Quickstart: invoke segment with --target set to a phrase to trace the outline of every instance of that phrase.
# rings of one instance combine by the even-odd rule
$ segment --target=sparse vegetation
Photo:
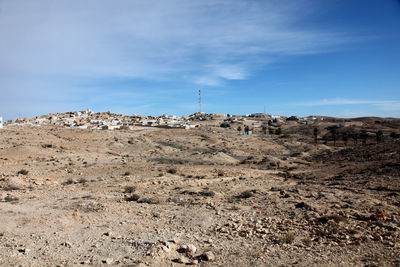
[[[9,196],[9,195],[5,197],[4,200],[6,202],[15,202],[19,201],[19,198],[14,196]]]
[[[226,122],[224,122],[220,124],[220,127],[225,128],[229,128],[230,126],[230,124]]]
[[[271,127],[268,128],[268,132],[270,135],[274,134],[274,129]]]
[[[140,198],[141,197],[137,194],[131,194],[130,196],[126,196],[125,199],[127,201],[138,201]]]
[[[215,193],[212,191],[207,190],[200,192],[200,195],[204,196],[211,197],[215,196]]]
[[[136,189],[136,187],[134,186],[125,186],[124,189],[124,193],[134,193]]]
[[[188,129],[170,129],[162,127],[131,127],[118,131],[109,129],[104,131],[55,127],[9,127],[1,131],[0,154],[0,200],[3,204],[0,220],[6,230],[0,239],[18,255],[18,264],[35,266],[63,264],[52,260],[62,253],[62,262],[75,262],[79,265],[128,265],[141,258],[147,265],[167,264],[179,256],[177,262],[186,265],[257,266],[270,263],[277,265],[290,265],[296,262],[308,266],[317,263],[334,265],[338,258],[342,265],[368,265],[372,261],[364,260],[366,255],[377,255],[376,265],[394,265],[398,244],[399,222],[399,183],[400,141],[389,137],[390,132],[399,132],[400,119],[378,119],[374,118],[340,119],[328,117],[303,118],[286,123],[285,118],[280,118],[269,127],[266,123],[268,117],[245,118],[232,117],[231,129],[226,130],[219,127],[225,116],[207,116],[203,121],[195,118],[189,122],[200,126]],[[352,133],[360,134],[361,128],[369,132],[369,145],[353,145]],[[239,135],[236,129],[240,124],[242,134],[245,124],[256,133],[248,136]],[[51,242],[45,254],[37,253],[44,244],[39,240]],[[113,116],[123,124],[139,118]],[[330,127],[336,126],[338,135],[335,148]],[[375,139],[378,131],[382,131],[384,139],[376,146]],[[205,258],[200,255],[211,249],[215,256]],[[53,143],[53,149],[42,149],[42,143]],[[22,168],[30,171],[27,176],[15,173]],[[1,254],[7,266],[14,263],[4,257],[7,249]],[[328,139],[328,146],[321,145],[324,134]],[[281,127],[284,133],[276,137],[275,130]],[[266,129],[272,133],[271,138],[263,137]],[[86,253],[74,257],[78,248]],[[193,253],[188,253],[189,244],[194,246]],[[130,138],[134,139],[134,145],[128,145]],[[118,137],[120,143],[114,143],[114,136]],[[280,137],[287,134],[291,137],[286,139]],[[204,261],[213,258],[214,263]],[[100,115],[99,120],[107,121]]]
[[[262,127],[262,132],[265,136],[267,133],[267,128],[264,124]]]
[[[311,247],[312,245],[312,239],[309,237],[304,238],[302,239],[302,243],[307,247]]]
[[[244,191],[237,197],[240,198],[244,199],[252,197],[254,194],[254,190],[245,190],[247,191]]]
[[[342,139],[345,145],[347,146],[348,142],[348,137],[349,137],[347,132],[343,132],[342,135]]]
[[[357,145],[358,140],[359,136],[358,133],[352,133],[351,136],[352,140],[353,138],[354,144],[355,145]]]
[[[84,184],[82,183],[86,183],[89,181],[85,178],[83,177],[79,179],[78,182],[79,183]]]
[[[399,139],[400,137],[400,133],[392,132],[391,131],[390,137],[394,139]]]
[[[155,197],[151,197],[153,198],[142,198],[137,201],[138,203],[153,204],[160,204],[161,201],[157,198]]]
[[[315,127],[313,131],[314,141],[316,145],[318,140],[319,129]]]
[[[362,143],[365,145],[367,142],[368,134],[366,130],[361,130],[360,137],[362,139]]]
[[[279,240],[281,244],[292,244],[294,241],[296,236],[294,232],[289,232],[287,233],[283,236]]]
[[[21,188],[15,185],[9,185],[2,190],[7,191],[9,191],[20,190]]]
[[[382,142],[383,138],[383,132],[380,130],[379,129],[376,133],[376,140],[377,144],[381,142]]]
[[[329,139],[327,135],[324,135],[323,138],[323,142],[324,140],[323,144],[326,145],[328,144],[328,139]]]
[[[70,179],[66,179],[68,180],[63,183],[65,185],[69,185],[74,184],[74,180],[72,178],[68,178]]]
[[[336,128],[332,128],[334,129],[331,129],[330,134],[331,132],[331,137],[334,143],[334,146],[336,146],[337,136],[338,138],[338,133]]]
[[[324,215],[326,216],[322,216],[318,218],[318,220],[319,222],[324,224],[330,222],[328,221],[332,220],[337,223],[343,222],[347,222],[347,219],[344,217],[340,215]]]

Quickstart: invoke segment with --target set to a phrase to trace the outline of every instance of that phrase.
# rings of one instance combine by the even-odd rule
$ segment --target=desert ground
[[[285,125],[281,136],[257,133],[250,135],[240,134],[236,129],[204,124],[197,128],[188,130],[151,127],[136,127],[132,130],[106,130],[72,129],[54,126],[10,126],[0,130],[0,266],[74,266],[78,265],[157,266],[400,266],[400,139],[390,138],[389,133],[400,129],[372,123],[364,122],[363,126],[370,130],[383,129],[383,142],[376,143],[373,135],[364,145],[359,139],[357,144],[350,139],[346,145],[343,141],[315,144],[312,133],[314,126],[302,125]]]

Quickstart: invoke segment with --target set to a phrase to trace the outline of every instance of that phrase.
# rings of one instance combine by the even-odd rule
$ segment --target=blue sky
[[[375,116],[400,117],[400,0],[259,0],[238,1],[220,0],[189,1],[185,0],[114,0],[58,0],[0,0],[0,116],[11,119],[21,116],[29,117],[54,112],[63,112],[90,108],[95,111],[110,111],[118,113],[150,115],[172,114],[183,115],[198,112],[197,91],[202,88],[204,112],[243,114],[264,111],[264,104],[268,113],[283,115],[327,115],[341,117]]]

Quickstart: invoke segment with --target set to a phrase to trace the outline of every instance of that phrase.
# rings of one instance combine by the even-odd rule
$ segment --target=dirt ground
[[[34,127],[14,126],[0,130],[0,266],[73,266],[77,265],[160,266],[318,266],[400,266],[400,141],[386,138],[383,143],[336,145],[313,144],[313,138],[294,134],[283,136],[254,134],[249,136],[240,135],[237,130],[203,126],[192,130],[137,127],[133,130],[109,131],[70,129],[51,126]]]

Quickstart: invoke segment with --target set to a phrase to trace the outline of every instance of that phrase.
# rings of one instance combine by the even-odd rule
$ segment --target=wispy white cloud
[[[0,92],[7,96],[0,99],[0,106],[4,107],[5,102],[21,105],[32,102],[44,102],[39,96],[44,94],[48,99],[67,98],[75,94],[90,93],[93,89],[91,82],[100,78],[135,79],[151,81],[180,81],[195,85],[220,86],[231,80],[241,80],[249,78],[253,71],[287,56],[326,52],[359,39],[354,36],[318,28],[301,28],[301,21],[315,11],[315,2],[311,5],[309,0],[287,0],[284,4],[276,0],[254,1],[204,0],[200,1],[174,0],[163,1],[149,0],[119,0],[115,1],[101,0],[59,0],[2,0],[0,4]]]
[[[189,78],[208,76],[219,80],[244,79],[247,71],[255,61],[264,62],[271,56],[310,53],[317,53],[349,41],[350,37],[337,33],[313,29],[308,30],[300,29],[294,24],[303,16],[299,9],[306,8],[305,1],[288,1],[283,5],[273,1],[237,1],[215,0],[193,1],[176,0],[162,1],[131,1],[123,0],[115,1],[95,0],[83,1],[18,0],[2,2],[0,19],[0,31],[2,38],[0,45],[0,71],[26,73],[38,75],[101,76],[114,76],[148,78],[153,79],[174,74],[189,73]]]
[[[345,105],[370,105],[374,106],[377,110],[388,111],[400,111],[400,100],[365,100],[349,99],[338,98],[334,99],[325,99],[314,101],[296,103],[295,105],[312,107],[319,106]]]

